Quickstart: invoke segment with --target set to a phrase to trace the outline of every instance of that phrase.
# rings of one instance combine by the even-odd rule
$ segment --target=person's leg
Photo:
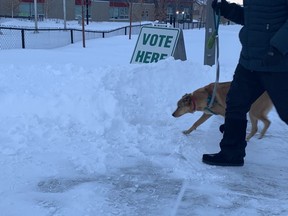
[[[288,72],[286,73],[278,73],[273,72],[275,73],[270,72],[272,73],[262,73],[261,76],[261,80],[269,95],[272,101],[281,120],[288,124],[288,107],[287,109],[288,101]]]
[[[223,137],[220,143],[220,147],[221,151],[215,154],[204,154],[202,160],[204,163],[212,165],[231,166],[242,166],[244,162],[246,142],[246,128],[247,124],[246,115],[249,110],[251,105],[264,91],[259,79],[257,73],[249,71],[242,67],[243,66],[238,65],[236,69],[230,89],[227,96],[226,103],[227,107],[226,109],[224,131]]]
[[[232,119],[236,119],[247,120],[247,114],[250,108],[253,103],[257,98],[264,93],[265,89],[261,82],[259,78],[259,74],[256,72],[250,71],[244,68],[240,65],[238,65],[235,72],[231,86],[227,95],[226,102],[226,109],[225,118]]]

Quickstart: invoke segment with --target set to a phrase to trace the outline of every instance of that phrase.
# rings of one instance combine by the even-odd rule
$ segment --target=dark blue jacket
[[[221,10],[221,15],[234,22],[243,26],[239,34],[240,41],[242,45],[242,48],[239,61],[240,64],[247,69],[255,71],[278,72],[288,72],[288,0],[243,0],[243,7],[234,3],[227,3],[226,1],[222,1]],[[277,64],[266,64],[264,60],[268,52],[273,48],[280,52],[275,52],[275,56]]]

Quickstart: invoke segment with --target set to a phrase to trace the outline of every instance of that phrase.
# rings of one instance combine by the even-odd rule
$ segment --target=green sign
[[[130,63],[150,63],[157,62],[170,56],[174,56],[175,49],[178,43],[180,33],[180,29],[163,27],[155,27],[145,26],[141,28],[141,29]],[[186,59],[186,53],[185,56]],[[185,53],[185,48],[184,51]]]

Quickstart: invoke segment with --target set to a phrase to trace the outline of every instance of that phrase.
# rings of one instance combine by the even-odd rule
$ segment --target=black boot
[[[224,133],[225,129],[225,124],[221,124],[223,125],[220,125],[219,130],[222,134]]]
[[[204,154],[202,159],[203,163],[211,165],[226,166],[244,166],[245,148],[247,144],[245,139],[246,137],[246,133],[247,121],[239,119],[225,119],[225,129],[224,133],[223,138],[220,143],[221,152],[214,154]]]

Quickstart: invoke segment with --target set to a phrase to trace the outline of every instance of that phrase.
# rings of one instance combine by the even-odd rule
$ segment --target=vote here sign
[[[145,26],[141,28],[141,29],[130,63],[149,63],[158,62],[158,61],[174,54],[179,37],[180,29],[171,28],[163,27],[159,27]]]

